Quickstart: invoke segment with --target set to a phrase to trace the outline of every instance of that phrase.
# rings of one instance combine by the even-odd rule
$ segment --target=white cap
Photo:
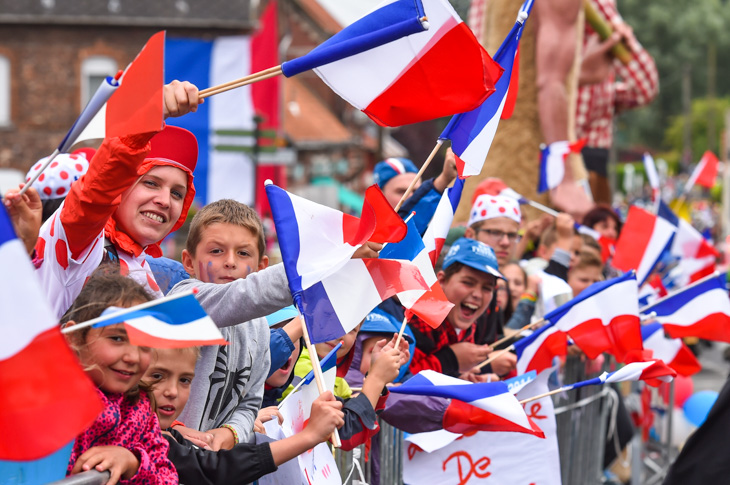
[[[470,226],[480,221],[502,217],[506,217],[515,221],[519,224],[521,221],[521,214],[519,202],[510,197],[482,194],[477,197],[471,210],[468,225]]]

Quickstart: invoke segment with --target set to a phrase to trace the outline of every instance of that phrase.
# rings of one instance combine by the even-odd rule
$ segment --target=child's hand
[[[517,357],[514,353],[510,352],[503,352],[500,356],[495,358],[495,360],[491,362],[491,367],[494,373],[499,376],[503,376],[507,374],[516,368]]]
[[[401,357],[400,366],[406,365],[410,359],[409,345],[405,338],[401,338],[398,349],[401,353]],[[388,345],[393,348],[397,339],[398,334],[394,332],[394,335],[391,341]]]
[[[384,385],[396,379],[400,371],[401,359],[401,352],[397,349],[393,348],[394,341],[388,342],[384,339],[377,342],[373,348],[372,353],[370,370],[367,377],[377,379]]]
[[[456,356],[459,366],[459,372],[468,372],[474,367],[487,359],[492,350],[488,345],[479,345],[468,342],[460,342],[449,346]]]
[[[357,249],[353,255],[351,259],[374,258],[378,258],[380,249],[382,249],[383,245],[379,243],[370,242],[368,241]]]
[[[267,422],[271,420],[276,416],[280,425],[283,421],[283,417],[279,411],[277,406],[271,406],[259,410],[258,415],[254,423],[254,431],[262,434],[266,434],[266,432],[263,423]]]
[[[344,426],[344,414],[341,409],[343,404],[335,399],[331,391],[327,391],[319,396],[312,404],[310,417],[306,426],[304,432],[311,434],[312,442],[311,440],[312,447],[327,440],[336,429]]]
[[[96,446],[91,448],[84,453],[77,459],[71,472],[72,475],[78,473],[88,471],[92,469],[99,471],[110,471],[110,478],[106,485],[114,485],[121,479],[127,480],[133,477],[136,473],[140,464],[138,458],[130,451],[125,448],[118,446]]]
[[[192,442],[198,446],[202,448],[210,449],[213,443],[214,437],[210,432],[204,432],[200,431],[180,425],[178,425],[173,428],[177,431],[186,439]]]
[[[42,221],[42,213],[43,211],[42,202],[38,193],[35,189],[31,187],[21,196],[18,195],[19,191],[23,188],[25,184],[20,184],[18,189],[12,189],[6,192],[4,197],[4,201],[16,233],[23,242],[29,255],[33,252],[39,233]]]
[[[190,82],[182,82],[175,80],[170,83],[163,86],[163,113],[165,120],[169,117],[178,117],[186,114],[190,112],[196,112],[199,104],[203,103],[205,99],[200,99],[198,93],[198,88]]]
[[[485,383],[496,382],[501,379],[495,374],[490,373],[488,374],[480,374],[479,369],[475,369],[471,372],[462,373],[459,377],[460,379],[475,383]]]
[[[533,293],[536,297],[539,296],[539,290],[541,282],[540,276],[534,274],[527,277],[526,287],[526,291]]]
[[[214,451],[218,451],[222,449],[231,450],[235,444],[235,438],[232,430],[225,428],[214,428],[207,432],[213,435],[213,440],[210,448]]]

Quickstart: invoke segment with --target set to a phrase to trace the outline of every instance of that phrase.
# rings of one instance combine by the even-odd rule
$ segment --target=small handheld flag
[[[420,372],[400,386],[391,387],[390,391],[396,393],[430,396],[436,396],[461,401],[457,406],[459,416],[468,417],[471,413],[470,406],[492,414],[491,425],[491,431],[509,431],[533,434],[544,437],[541,430],[527,417],[524,410],[506,384],[500,381],[491,383],[473,383],[441,374],[430,370]],[[452,430],[459,429],[458,420],[452,416]],[[486,426],[488,422],[480,423]]]
[[[572,143],[565,141],[554,142],[548,145],[541,147],[539,173],[538,186],[537,193],[542,193],[555,188],[562,182],[565,174],[565,165],[567,158],[570,153],[580,153],[587,140],[583,139]]]
[[[65,446],[94,421],[103,408],[96,388],[78,363],[78,359],[61,333],[54,314],[43,293],[30,261],[20,240],[16,238],[10,218],[4,206],[0,210],[0,268],[4,277],[0,279],[0,327],[3,337],[0,341],[0,391],[2,398],[0,409],[0,428],[4,436],[0,443],[0,460],[27,461],[47,456]],[[53,419],[39,419],[42,415]]]
[[[67,333],[87,326],[100,327],[123,323],[132,345],[156,348],[178,348],[207,345],[223,345],[227,344],[218,328],[199,303],[192,291],[152,301],[129,308],[108,307],[99,318],[65,328],[62,332]]]
[[[516,96],[517,86],[517,74],[519,67],[519,43],[525,23],[532,8],[533,0],[527,0],[521,7],[516,22],[495,54],[494,59],[504,71],[495,84],[496,91],[479,106],[473,110],[453,116],[439,138],[451,140],[453,150],[457,158],[456,162],[459,175],[463,177],[480,174],[496,133],[500,118],[505,111],[511,113]]]

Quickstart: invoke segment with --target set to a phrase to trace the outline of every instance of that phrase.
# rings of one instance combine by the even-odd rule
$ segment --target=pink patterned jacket
[[[139,459],[140,465],[136,474],[129,480],[123,480],[118,483],[124,485],[149,484],[178,484],[177,471],[167,456],[168,450],[168,443],[162,436],[157,417],[151,409],[150,401],[144,393],[136,404],[132,405],[122,394],[106,394],[99,389],[99,394],[105,405],[104,410],[90,427],[76,438],[67,470],[67,475],[71,470],[78,457],[94,446],[121,446],[131,451]]]

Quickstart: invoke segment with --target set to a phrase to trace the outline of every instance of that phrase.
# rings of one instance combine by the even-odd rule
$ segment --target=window
[[[0,55],[0,126],[8,126],[11,122],[11,91],[10,62],[7,57]]]
[[[114,76],[118,70],[116,61],[109,57],[105,56],[92,56],[83,60],[81,67],[81,109],[84,108],[89,100],[107,76]]]

